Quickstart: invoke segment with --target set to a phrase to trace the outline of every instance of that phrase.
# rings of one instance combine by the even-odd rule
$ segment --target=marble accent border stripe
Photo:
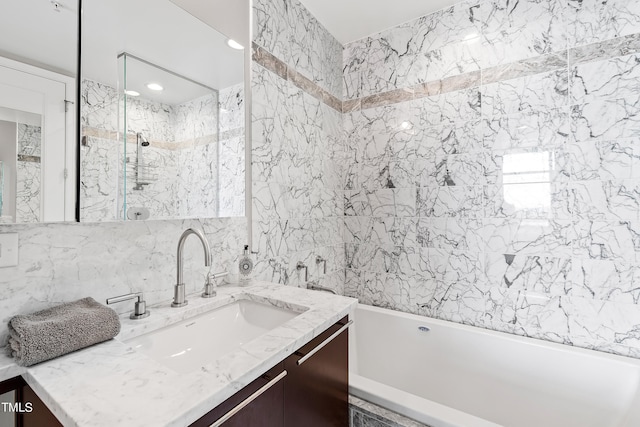
[[[408,101],[476,87],[482,84],[490,84],[557,70],[579,63],[590,62],[624,56],[640,52],[640,33],[588,45],[573,48],[557,53],[548,54],[487,69],[423,83],[410,87],[397,89],[356,99],[341,101],[312,81],[255,43],[252,44],[253,52],[252,57],[255,62],[284,79],[289,81],[300,89],[339,112],[346,113],[400,103]]]
[[[182,141],[174,142],[151,140],[149,140],[150,146],[168,150],[178,150],[190,148],[197,146],[202,146],[217,142],[218,138],[214,135],[211,135]],[[119,133],[114,131],[109,131],[92,127],[84,126],[82,129],[82,135],[83,141],[85,137],[109,140],[116,142],[123,142],[119,137]],[[226,138],[236,136],[235,133],[241,134],[241,132],[237,132],[233,130],[225,132],[225,134],[230,133],[232,135],[225,135]],[[136,135],[130,132],[127,136],[128,140],[135,142]]]
[[[568,64],[566,52],[545,55],[494,67],[480,71],[476,71],[438,80],[422,83],[406,89],[398,89],[344,102],[348,104],[348,108],[343,108],[343,112],[348,112],[395,104],[421,98],[434,96],[456,91],[478,87],[483,84],[489,84],[566,68]]]
[[[342,101],[328,92],[317,84],[306,77],[255,43],[252,43],[252,57],[253,61],[284,79],[289,81],[297,87],[335,110],[339,112],[343,112]]]
[[[232,129],[227,131],[221,132],[219,137],[220,141],[242,136],[244,135],[244,128],[239,128],[235,129]]]
[[[41,158],[38,156],[34,156],[18,154],[17,157],[17,161],[25,162],[40,163],[41,163]]]
[[[583,63],[609,59],[632,54],[640,53],[640,33],[638,33],[601,42],[569,49],[569,65],[574,65],[579,63]]]
[[[533,58],[515,62],[490,68],[482,71],[483,76],[482,80],[482,84],[489,84],[533,75],[553,71],[568,67],[567,52],[566,52],[543,55]]]

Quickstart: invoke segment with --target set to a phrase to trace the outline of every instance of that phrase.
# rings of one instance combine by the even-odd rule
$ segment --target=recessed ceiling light
[[[228,46],[234,49],[238,50],[242,50],[245,48],[241,44],[232,39],[228,39],[227,42]]]
[[[132,90],[124,90],[125,94],[129,96],[136,97],[140,95],[140,93],[136,91]]]
[[[154,83],[149,83],[148,85],[147,83],[147,88],[154,91],[161,91],[164,89],[160,84]]]

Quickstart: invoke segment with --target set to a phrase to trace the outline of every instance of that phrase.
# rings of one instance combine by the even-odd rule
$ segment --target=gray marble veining
[[[123,201],[126,195],[128,207],[146,207],[153,219],[184,217],[208,217],[217,216],[220,209],[218,197],[219,158],[225,162],[225,172],[231,172],[233,177],[241,176],[244,169],[243,162],[235,163],[229,162],[228,155],[218,156],[220,102],[218,91],[177,105],[170,105],[134,98],[127,99],[127,144],[122,145],[118,131],[118,103],[122,102],[114,88],[84,79],[82,100],[84,144],[81,148],[81,217],[83,221],[108,221],[123,218]],[[140,190],[136,181],[136,132],[141,132],[151,144],[143,149],[143,163],[149,167],[150,182]],[[227,195],[225,213],[243,212],[243,203]],[[228,111],[224,120],[232,120]],[[229,170],[241,166],[240,170]],[[227,147],[231,143],[225,139]],[[126,169],[126,189],[124,186]]]
[[[625,0],[607,2],[550,0],[502,1],[468,1],[345,45],[343,67],[343,111],[347,166],[345,188],[346,295],[357,296],[363,302],[508,332],[627,355],[640,356],[636,330],[640,320],[637,308],[638,258],[637,232],[640,209],[638,143],[640,110],[638,100],[638,43],[640,8]]]

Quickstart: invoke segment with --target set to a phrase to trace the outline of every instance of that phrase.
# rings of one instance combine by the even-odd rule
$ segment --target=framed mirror
[[[244,47],[169,0],[82,0],[80,105],[81,111],[80,139],[79,220],[87,221],[139,220],[244,216],[246,191],[245,168],[245,63],[246,51]]]
[[[76,78],[78,63],[78,0],[39,1],[7,0],[0,18],[0,223],[32,223],[70,221],[75,220],[76,192],[76,143],[77,139],[76,116]]]

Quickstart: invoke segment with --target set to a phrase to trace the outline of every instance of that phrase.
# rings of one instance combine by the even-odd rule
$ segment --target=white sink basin
[[[248,300],[239,300],[197,316],[126,341],[136,350],[141,352],[179,373],[191,372],[216,359],[239,348],[239,347],[294,318],[300,313]]]

